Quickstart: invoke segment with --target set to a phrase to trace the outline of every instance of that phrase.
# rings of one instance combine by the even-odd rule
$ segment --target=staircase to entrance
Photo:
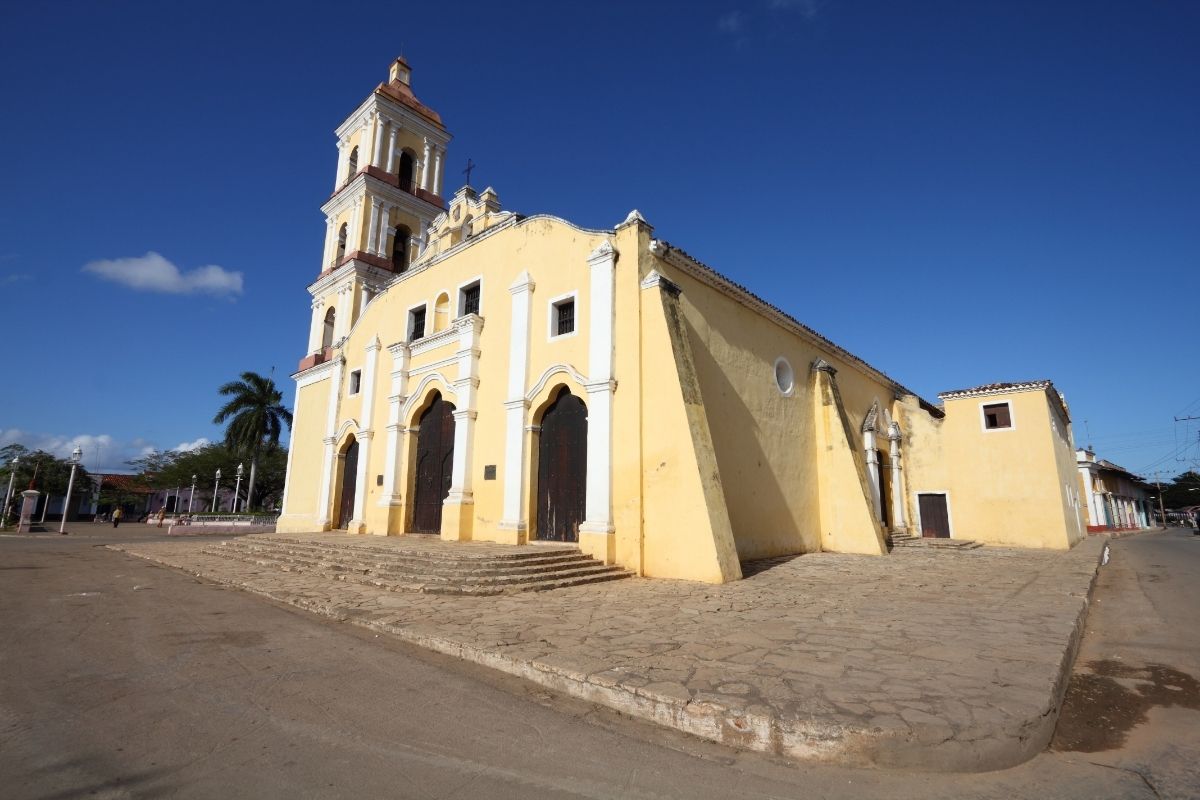
[[[285,535],[249,535],[208,546],[203,552],[268,569],[326,576],[333,580],[364,584],[392,590],[454,595],[492,595],[529,591],[540,591],[628,578],[634,573],[616,566],[603,564],[568,545],[537,545],[511,546],[486,543],[444,542],[433,537],[409,536],[379,539],[333,534]]]

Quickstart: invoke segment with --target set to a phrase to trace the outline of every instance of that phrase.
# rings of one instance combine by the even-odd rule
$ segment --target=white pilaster
[[[292,479],[295,474],[292,470],[293,458],[295,450],[295,430],[293,426],[289,429],[288,446],[288,454],[285,475],[285,483],[280,508],[280,515],[285,517],[288,513],[288,500]],[[300,385],[297,381],[293,406],[293,416],[299,413]]]
[[[372,166],[381,167],[381,163],[384,155],[384,130],[386,122],[382,117],[377,117],[375,125],[375,130],[374,143],[372,151],[372,158],[370,162]]]
[[[380,223],[380,216],[382,201],[372,198],[371,202],[370,223],[366,248],[369,253],[376,253],[376,244],[378,236],[378,230]]]
[[[424,138],[424,153],[422,163],[422,170],[420,174],[420,185],[421,189],[428,191],[429,187],[431,158],[431,144],[428,138]]]
[[[434,184],[433,193],[441,197],[442,189],[442,167],[443,153],[440,147],[435,150],[434,161]]]
[[[531,321],[531,296],[536,284],[524,270],[509,288],[512,299],[512,305],[506,410],[506,429],[502,518],[499,527],[520,532],[528,529],[524,500],[528,479],[525,430],[530,402],[525,399],[528,376]]]
[[[335,220],[331,217],[326,218],[327,227],[324,250],[320,269],[322,272],[328,268],[334,257],[337,238],[337,233],[335,227]]]
[[[328,529],[331,525],[331,502],[330,498],[335,458],[337,414],[345,360],[340,354],[334,361],[334,370],[330,380],[325,440],[318,508],[318,522],[322,529]]]
[[[358,167],[360,170],[371,163],[372,153],[371,151],[373,114],[368,114],[363,120],[359,142]]]
[[[376,248],[376,253],[385,258],[389,255],[386,247],[388,238],[391,231],[390,222],[390,218],[393,207],[389,204],[385,203],[381,203],[379,234],[378,242]]]
[[[348,170],[349,154],[351,149],[349,136],[340,140],[338,144],[338,151],[337,172],[335,178],[335,183],[334,190],[339,189],[346,181],[349,176],[346,174]]]
[[[615,265],[618,254],[610,242],[605,241],[589,255],[590,283],[588,383],[585,387],[588,395],[587,472],[584,522],[580,526],[580,533],[611,534],[614,530],[612,518],[612,395],[615,388],[613,369],[615,314]]]
[[[392,359],[391,382],[390,386],[385,465],[384,470],[384,491],[379,500],[379,505],[400,505],[402,501],[401,482],[403,471],[400,463],[401,451],[401,437],[404,431],[401,411],[407,398],[408,366],[410,354],[408,343],[400,342],[387,347]]]
[[[360,425],[355,437],[359,444],[353,517],[349,525],[350,532],[364,532],[365,526],[364,512],[366,499],[369,490],[368,471],[371,441],[374,433],[373,410],[378,356],[381,346],[377,337],[373,337],[366,348],[361,387],[362,397],[361,413],[359,419]]]
[[[900,533],[907,532],[905,513],[905,499],[901,460],[902,456],[901,451],[902,433],[898,424],[893,421],[889,427],[888,436],[890,447],[891,481],[891,496],[893,500],[894,513],[892,523],[892,530]]]
[[[452,471],[452,482],[446,504],[473,504],[472,462],[475,420],[477,416],[476,391],[478,384],[479,336],[483,326],[482,317],[472,314],[455,321],[454,325],[459,335],[459,348],[456,352],[458,364],[458,376],[453,383],[459,405],[453,413],[455,420],[455,438]]]
[[[361,236],[363,215],[363,197],[358,197],[354,199],[346,252],[346,256],[355,251],[361,249]]]
[[[310,354],[318,352],[322,349],[322,344],[324,321],[325,305],[323,299],[314,299],[311,304],[312,315],[310,326],[310,333],[307,352]]]
[[[880,473],[876,443],[876,435],[874,429],[863,431],[863,442],[866,466],[872,492],[872,503],[876,519],[882,519],[881,508],[881,496]]]
[[[387,170],[390,174],[396,174],[398,151],[397,142],[399,131],[399,126],[394,123],[390,127],[389,147],[388,151]]]

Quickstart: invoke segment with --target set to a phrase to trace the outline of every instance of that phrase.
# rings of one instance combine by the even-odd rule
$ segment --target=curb
[[[623,683],[620,668],[589,672],[567,657],[546,656],[540,659],[517,659],[492,650],[435,635],[424,634],[329,601],[310,599],[223,578],[219,573],[183,566],[155,555],[125,550],[123,545],[107,545],[111,549],[219,584],[229,586],[332,619],[394,636],[407,643],[512,675],[567,695],[731,747],[769,753],[803,762],[858,767],[902,768],[941,772],[976,772],[1005,769],[1026,761],[1044,750],[1052,738],[1085,627],[1103,551],[1099,547],[1083,597],[1046,698],[1032,706],[1029,715],[965,741],[946,736],[944,728],[917,725],[902,733],[886,729],[848,726],[815,718],[789,719],[756,711],[763,707],[738,708],[717,700],[683,696],[670,684],[631,685]]]

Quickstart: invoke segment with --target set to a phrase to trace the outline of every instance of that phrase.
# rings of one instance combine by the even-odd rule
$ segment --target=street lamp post
[[[0,527],[6,527],[8,510],[12,495],[16,470],[19,464],[19,457],[14,457],[10,464],[11,470],[9,483],[4,506],[2,521]]]
[[[221,471],[218,467],[215,474],[214,494],[212,508],[212,513],[216,512],[219,483],[221,476]]]
[[[232,508],[233,513],[237,513],[237,509],[239,501],[239,497],[240,483],[243,477],[244,469],[243,464],[239,463],[236,473],[236,480],[235,491]]]
[[[64,503],[62,518],[60,525],[60,534],[65,534],[65,525],[69,511],[74,482],[77,468],[82,458],[82,452],[81,448],[77,446],[73,451],[70,459],[71,469],[67,491]]]
[[[194,506],[194,497],[197,480],[197,475],[193,474],[192,478],[191,493],[189,498],[189,502],[188,513],[192,513]]]

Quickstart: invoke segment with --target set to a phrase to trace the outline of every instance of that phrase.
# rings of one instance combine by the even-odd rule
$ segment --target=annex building
[[[570,541],[595,558],[650,576],[722,582],[740,578],[743,560],[814,551],[886,554],[889,534],[915,528],[923,533],[1027,546],[1068,547],[1081,538],[1075,457],[1066,405],[1049,382],[997,385],[943,395],[943,408],[929,403],[889,377],[667,242],[634,210],[609,229],[586,229],[549,215],[524,216],[503,209],[496,191],[465,186],[444,199],[443,173],[450,136],[437,113],[414,97],[408,63],[398,58],[388,76],[338,129],[338,164],[333,195],[323,204],[328,229],[320,273],[311,285],[312,317],[306,354],[299,366],[288,474],[280,532],[343,529],[354,534],[440,536],[443,540],[501,542]]]

